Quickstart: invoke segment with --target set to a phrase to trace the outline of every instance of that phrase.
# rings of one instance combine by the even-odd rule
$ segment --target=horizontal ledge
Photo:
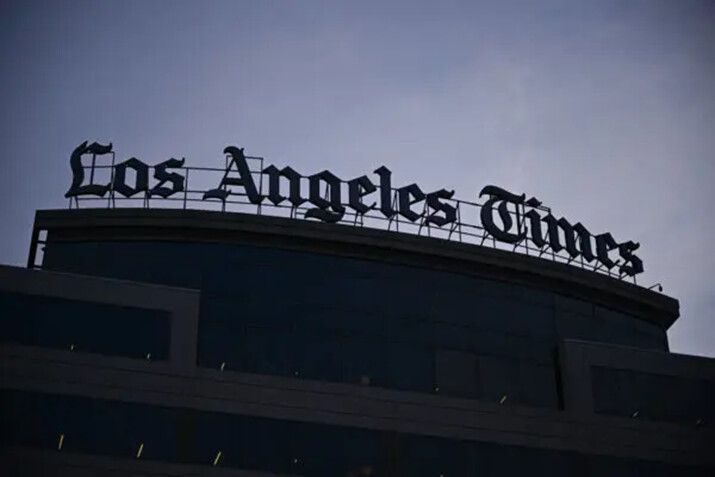
[[[328,224],[307,220],[226,212],[168,209],[81,209],[36,211],[35,231],[47,230],[52,232],[53,240],[168,240],[176,242],[211,242],[251,244],[319,253],[328,253],[435,269],[522,284],[592,301],[627,313],[667,329],[679,316],[679,301],[654,291],[595,272],[538,257],[443,239],[340,224]]]

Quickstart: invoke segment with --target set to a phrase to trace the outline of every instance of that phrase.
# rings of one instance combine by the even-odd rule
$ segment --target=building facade
[[[191,210],[119,208],[37,211],[28,268],[0,267],[2,460],[5,475],[385,475],[389,476],[542,475],[711,475],[715,467],[715,360],[669,353],[666,331],[680,315],[677,301],[658,292],[594,272],[538,257],[422,236],[279,217]]]

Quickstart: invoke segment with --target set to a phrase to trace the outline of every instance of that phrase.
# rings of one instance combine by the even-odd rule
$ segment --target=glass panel
[[[499,402],[504,399],[503,404],[514,404],[520,402],[520,391],[519,362],[515,360],[503,359],[493,357],[479,356],[479,374],[481,381],[481,391],[483,399],[492,402]]]
[[[436,382],[441,394],[458,397],[474,398],[479,396],[479,383],[477,361],[477,357],[470,353],[452,350],[437,350],[436,359]]]
[[[44,296],[4,292],[0,297],[2,316],[0,332],[4,340],[17,342],[22,344],[64,349],[72,348],[78,352],[90,352],[108,355],[144,358],[149,352],[154,360],[167,359],[169,354],[170,326],[170,316],[168,312]]]
[[[244,440],[244,424],[240,416],[217,413],[196,411],[190,414],[194,432],[190,434],[191,438],[188,448],[191,452],[189,456],[184,456],[186,461],[200,464],[209,465],[218,457],[221,466],[235,467],[246,466],[243,456]]]
[[[33,324],[31,303],[27,296],[14,293],[0,291],[0,341],[28,345],[33,344]]]
[[[591,376],[594,399],[594,409],[596,413],[630,417],[636,412],[639,419],[658,420],[676,422],[692,425],[712,414],[715,407],[708,391],[714,382],[693,378],[643,373],[595,366],[591,368]]]
[[[615,414],[620,412],[620,404],[619,400],[620,396],[618,377],[616,373],[609,372],[606,368],[595,366],[591,368],[592,387],[594,395],[594,410],[596,413]]]
[[[539,366],[524,362],[520,362],[520,376],[521,388],[520,390],[521,402],[527,405],[552,408],[554,409],[558,408],[558,400],[556,382],[555,371],[553,366]]]
[[[142,458],[172,461],[176,460],[176,438],[177,432],[175,411],[168,408],[60,395],[21,392],[4,390],[0,392],[3,414],[9,418],[3,422],[2,431],[4,435],[2,440],[13,445],[21,444],[52,449],[57,449],[62,434],[62,448],[71,451],[134,458],[142,443]]]
[[[143,257],[143,265],[147,271],[147,282],[196,289],[201,288],[201,258],[195,246],[191,244],[183,244],[167,242],[159,242],[152,244],[142,244],[149,247]],[[232,279],[228,281],[233,285]],[[204,289],[207,293],[210,289]]]
[[[374,472],[379,465],[379,432],[307,423],[291,423],[291,455],[294,472],[306,475],[323,475],[328,476],[359,475],[370,470]]]
[[[555,299],[554,304],[557,311],[568,312],[574,313],[590,317],[593,317],[594,312],[594,308],[592,304],[585,301],[576,299],[561,295],[555,294]]]
[[[401,475],[415,476],[419,475],[442,476],[459,476],[476,475],[471,454],[469,444],[461,441],[436,438],[432,437],[403,435],[401,439],[400,454],[399,458],[401,469]]]
[[[435,322],[433,327],[434,341],[435,345],[442,348],[448,348],[469,351],[473,349],[474,345],[474,332],[472,328],[464,326],[441,322]]]
[[[389,355],[388,359],[389,379],[389,386],[399,389],[431,392],[434,388],[434,353],[430,348],[423,346],[400,343],[390,343],[388,351]]]
[[[143,282],[148,282],[150,275],[147,265],[147,261],[151,259],[156,246],[152,244],[135,243],[127,242],[101,242],[97,245],[95,270],[96,274],[105,277]]]
[[[390,320],[392,326],[391,335],[393,339],[412,344],[426,346],[434,344],[435,338],[435,323],[431,321],[423,320],[401,318],[403,319]]]
[[[423,268],[266,247],[226,244],[157,242],[145,243],[115,241],[98,243],[49,243],[44,257],[47,263],[59,269],[77,267],[86,272],[202,289],[199,364],[215,368],[225,361],[230,368],[254,372],[306,377],[432,392],[436,373],[445,364],[435,363],[434,348],[484,356],[482,380],[490,386],[490,399],[499,399],[506,394],[531,405],[551,407],[555,403],[552,373],[554,348],[563,337],[660,349],[668,349],[664,331],[645,322],[589,302],[529,287]],[[91,321],[69,331],[52,322],[44,325],[46,332],[36,336],[53,346],[68,346],[67,340],[82,341],[85,348],[100,341]],[[128,329],[107,327],[119,343],[132,343],[131,355],[143,355],[149,346],[161,349],[151,338],[159,332],[151,325],[132,322]],[[2,320],[0,336],[19,341],[34,339],[26,322]],[[669,413],[657,404],[641,400],[617,405],[623,414],[626,407],[639,406],[656,416]],[[465,389],[448,392],[474,394],[470,383]],[[503,357],[533,367],[526,370]],[[237,323],[245,323],[252,330],[247,333]],[[463,369],[461,363],[441,369]],[[451,388],[450,377],[441,388]],[[97,270],[92,263],[101,254]],[[107,350],[113,349],[110,343],[101,344]],[[153,357],[164,352],[151,351]]]
[[[3,418],[0,428],[0,444],[56,449],[63,434],[63,450],[117,457],[134,460],[141,445],[143,459],[173,462],[191,462],[209,468],[215,461],[219,467],[250,469],[298,475],[431,475],[435,476],[490,475],[520,476],[525,474],[542,475],[589,475],[593,476],[640,475],[709,476],[707,469],[561,451],[513,446],[484,442],[469,442],[438,437],[422,436],[241,415],[170,409],[163,407],[69,396],[0,390],[0,412]],[[182,454],[177,453],[177,438],[180,434],[182,442]]]
[[[342,377],[341,374],[341,343],[338,335],[300,333],[296,333],[291,337],[294,341],[295,359],[295,368],[301,377],[312,379],[331,381],[340,381]]]
[[[345,337],[342,342],[342,371],[343,381],[347,383],[384,387],[388,385],[388,347],[390,343],[383,341],[362,339],[355,337]]]
[[[555,323],[557,335],[559,339],[578,339],[595,341],[597,326],[592,317],[583,315],[568,311],[557,311],[555,315]]]
[[[70,242],[53,242],[51,231],[48,235],[48,242],[45,246],[43,258],[43,269],[50,270],[90,275],[96,275],[96,262],[97,244],[89,242],[74,243]]]
[[[241,369],[255,373],[294,376],[297,370],[293,358],[293,354],[296,344],[292,334],[275,330],[249,327],[246,333],[246,337],[241,350]]]
[[[243,362],[244,357],[243,350],[246,345],[246,335],[244,325],[237,321],[210,320],[206,319],[200,321],[198,339],[198,362],[201,367],[220,368],[223,362],[228,370],[241,370],[248,365]]]
[[[252,469],[259,469],[277,472],[288,472],[298,469],[293,468],[295,456],[291,449],[291,436],[292,428],[290,422],[255,417],[243,416],[237,426],[243,427],[241,434],[241,467]]]

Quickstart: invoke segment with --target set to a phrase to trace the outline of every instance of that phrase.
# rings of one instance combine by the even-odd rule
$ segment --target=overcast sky
[[[456,188],[457,197],[472,200],[486,183],[538,197],[557,214],[582,222],[595,233],[610,231],[618,241],[639,241],[646,270],[639,284],[662,282],[666,293],[681,300],[681,319],[668,331],[672,351],[715,356],[715,263],[713,248],[715,228],[715,1],[461,1],[380,1],[38,1],[2,1],[0,16],[1,86],[0,263],[25,265],[34,210],[67,207],[63,195],[70,185],[69,153],[84,140],[114,143],[119,160],[135,156],[151,164],[173,157],[185,157],[191,165],[221,166],[223,147],[236,144],[278,166],[289,165],[307,175],[327,168],[344,179],[368,173],[381,164],[389,167],[397,184],[416,182],[425,190]]]

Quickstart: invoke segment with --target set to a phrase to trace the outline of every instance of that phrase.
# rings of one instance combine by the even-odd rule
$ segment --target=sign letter
[[[116,192],[120,193],[126,197],[130,197],[139,192],[148,190],[148,166],[136,158],[133,157],[115,166],[115,170],[113,184],[113,188]],[[126,184],[126,172],[127,168],[131,168],[135,170],[136,174],[135,186],[131,187]]]
[[[524,193],[520,196],[509,192],[498,187],[489,185],[484,187],[478,196],[489,195],[492,197],[481,206],[480,216],[482,224],[489,234],[491,234],[497,240],[509,243],[517,243],[523,240],[526,235],[526,230],[521,230],[516,234],[509,232],[513,226],[513,220],[507,206],[510,202],[518,206],[524,202],[525,198]],[[504,229],[499,228],[494,221],[493,216],[494,203],[500,202],[497,208]],[[520,224],[517,224],[517,230],[521,229]]]
[[[287,178],[289,182],[289,200],[293,207],[297,207],[307,201],[300,196],[301,183],[300,183],[302,176],[290,167],[279,169],[272,164],[263,170],[264,174],[268,175],[269,179],[268,190],[269,188],[268,198],[274,205],[278,205],[284,201],[286,197],[280,194],[280,176]]]
[[[391,171],[384,166],[380,167],[373,172],[380,177],[380,210],[386,218],[391,218],[396,212],[392,206]]]
[[[427,194],[427,202],[430,208],[434,209],[436,211],[428,216],[426,220],[426,224],[434,224],[439,227],[455,222],[457,217],[457,212],[455,207],[446,203],[440,201],[440,199],[451,199],[454,195],[455,191],[448,191],[443,189]],[[438,216],[439,211],[444,212],[444,217]]]
[[[184,191],[185,177],[177,173],[167,173],[165,169],[172,168],[179,168],[183,167],[185,161],[183,158],[180,160],[173,158],[158,164],[154,168],[154,178],[160,182],[149,191],[149,196],[157,195],[163,198],[167,198],[175,193]],[[162,186],[167,182],[171,182],[172,186],[171,188]]]
[[[73,179],[70,189],[65,193],[65,197],[74,197],[82,195],[96,195],[103,197],[109,190],[110,184],[103,185],[95,184],[81,185],[84,181],[84,168],[81,161],[82,154],[90,153],[96,156],[112,153],[112,144],[106,145],[101,145],[95,142],[88,146],[86,140],[76,148],[71,155],[70,164],[73,175]]]
[[[243,149],[232,146],[224,148],[224,154],[230,154],[231,160],[222,180],[218,187],[204,193],[203,200],[214,198],[224,201],[231,192],[224,186],[235,185],[244,187],[245,193],[251,203],[258,204],[262,201],[258,193],[255,183],[247,164]],[[235,164],[239,177],[227,177],[233,165]]]
[[[413,222],[419,219],[422,215],[411,210],[411,205],[424,200],[426,196],[417,184],[411,184],[398,189],[399,214]]]
[[[367,176],[362,176],[357,178],[353,179],[348,182],[348,186],[349,206],[361,214],[365,214],[370,210],[375,207],[376,203],[374,201],[369,207],[362,202],[362,197],[363,197],[377,190],[376,186],[371,182]]]
[[[341,181],[338,177],[326,170],[322,172],[309,177],[309,201],[317,206],[305,212],[305,218],[317,218],[322,221],[334,223],[340,221],[345,213],[345,209],[341,202]],[[324,199],[320,194],[321,182],[326,182],[328,189],[329,200]],[[331,207],[333,211],[328,210]]]

